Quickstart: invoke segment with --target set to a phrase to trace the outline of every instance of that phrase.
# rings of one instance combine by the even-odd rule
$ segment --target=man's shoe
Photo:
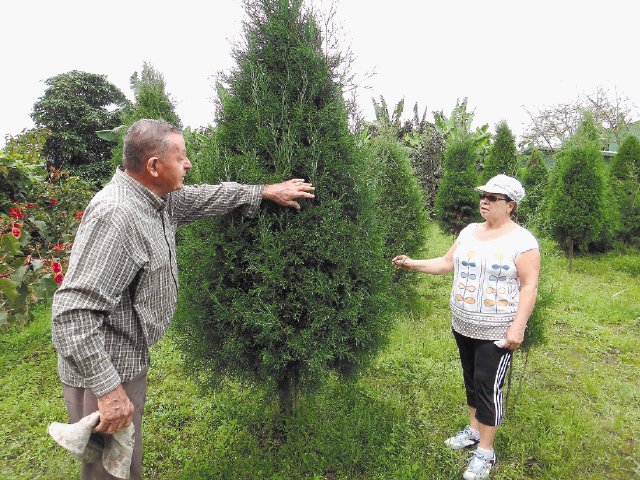
[[[470,426],[467,425],[464,429],[460,431],[454,436],[444,441],[444,443],[451,448],[455,450],[459,450],[477,445],[479,442],[479,437],[476,437],[472,432]]]
[[[495,453],[492,452],[488,455],[480,452],[476,450],[472,456],[466,471],[464,472],[463,477],[466,480],[479,480],[488,478],[492,469],[496,462],[496,458]]]

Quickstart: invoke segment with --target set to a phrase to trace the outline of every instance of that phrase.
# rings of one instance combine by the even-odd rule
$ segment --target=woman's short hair
[[[132,124],[127,131],[124,141],[123,160],[123,166],[128,170],[132,172],[141,172],[147,159],[153,156],[160,156],[165,152],[169,145],[169,137],[171,133],[177,133],[182,134],[181,130],[170,123],[163,120],[147,119],[141,119]]]

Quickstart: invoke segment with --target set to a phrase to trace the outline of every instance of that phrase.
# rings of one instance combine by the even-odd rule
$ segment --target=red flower
[[[53,245],[53,251],[55,252],[59,252],[64,250],[65,249],[65,245],[60,243]]]
[[[54,273],[59,274],[62,272],[62,268],[60,263],[55,261],[52,261],[51,266],[52,264],[52,269]]]
[[[76,213],[75,211],[74,218],[77,220],[81,220],[83,218],[84,212],[85,211],[77,211]]]
[[[49,200],[49,202],[52,206],[56,206],[58,204],[58,200],[55,198],[53,198]]]
[[[38,208],[38,205],[34,203],[27,203],[26,205],[25,203],[25,208],[29,209],[30,208]]]
[[[19,238],[20,238],[21,234],[21,225],[18,223],[13,223],[12,230],[11,232],[14,237]]]
[[[7,273],[3,274],[0,274],[0,278],[8,278],[10,275]]]
[[[59,284],[62,283],[64,276],[60,273],[56,275],[55,274],[54,281]]]
[[[20,208],[13,207],[9,209],[9,211],[8,216],[15,219],[15,220],[19,219],[24,218],[25,215],[22,212]]]

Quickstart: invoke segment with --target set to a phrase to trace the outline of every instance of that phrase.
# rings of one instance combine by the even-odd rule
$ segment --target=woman
[[[448,252],[442,257],[426,260],[415,260],[403,255],[396,256],[391,262],[395,267],[433,274],[442,274],[454,271],[454,283],[450,298],[453,333],[459,350],[470,416],[469,426],[444,442],[452,449],[461,449],[478,445],[464,474],[464,480],[487,479],[496,460],[492,445],[502,417],[502,384],[513,353],[523,342],[526,325],[536,300],[540,262],[539,244],[530,232],[513,221],[512,216],[526,193],[517,179],[500,174],[492,178],[485,185],[475,188],[482,193],[480,199],[480,213],[485,222],[471,224],[464,228]]]

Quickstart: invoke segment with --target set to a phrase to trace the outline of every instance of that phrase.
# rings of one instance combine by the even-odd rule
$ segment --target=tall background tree
[[[633,122],[633,118],[637,118],[637,108],[633,106],[629,98],[614,92],[612,93],[601,87],[592,93],[580,95],[576,100],[551,106],[540,110],[536,113],[527,111],[530,118],[530,123],[522,135],[521,144],[530,147],[535,146],[553,153],[557,151],[569,138],[575,134],[582,120],[584,111],[590,113],[599,132],[601,146],[606,148],[611,141],[621,146],[623,137],[628,133],[629,127]]]
[[[170,95],[166,90],[166,85],[162,73],[155,68],[150,63],[144,62],[140,73],[134,72],[130,79],[130,85],[134,95],[134,101],[123,110],[121,116],[122,124],[110,131],[101,133],[102,137],[113,141],[117,141],[118,145],[113,148],[111,163],[113,167],[120,165],[122,161],[124,134],[129,127],[136,121],[144,118],[164,120],[181,129],[182,123],[175,110],[175,105]]]
[[[494,176],[500,174],[505,174],[509,176],[515,176],[518,169],[518,159],[514,137],[506,122],[502,121],[496,127],[496,134],[485,158],[482,173],[482,181],[485,182]]]
[[[383,341],[389,324],[387,294],[391,272],[383,251],[383,241],[368,172],[367,156],[356,150],[354,138],[349,132],[347,109],[323,48],[322,37],[313,15],[297,0],[248,0],[245,4],[248,17],[244,25],[246,43],[233,51],[238,67],[223,79],[228,86],[218,85],[220,105],[217,131],[212,137],[220,149],[220,161],[197,170],[205,181],[235,180],[244,183],[268,183],[293,177],[306,178],[317,187],[316,199],[304,202],[300,213],[265,203],[254,219],[243,218],[239,212],[183,230],[180,251],[183,292],[175,321],[188,361],[213,381],[229,374],[275,387],[283,411],[295,410],[301,389],[317,386],[332,370],[343,372],[364,363]]]
[[[612,218],[617,216],[616,212],[610,211],[615,202],[609,202],[606,173],[598,139],[598,132],[592,116],[587,112],[578,130],[566,143],[557,156],[557,163],[550,182],[548,203],[547,222],[550,233],[565,251],[569,259],[569,269],[571,269],[575,249],[587,250],[591,244],[600,244],[606,242],[612,235]]]
[[[419,116],[417,102],[413,109],[413,118],[408,127],[402,130],[409,130],[404,137],[406,144],[411,147],[410,156],[411,164],[421,186],[425,200],[425,207],[429,214],[433,214],[437,189],[443,173],[442,159],[445,147],[445,142],[441,131],[437,129],[434,123],[426,121],[426,108],[421,117]]]
[[[636,137],[629,135],[624,140],[617,155],[612,158],[610,169],[613,196],[619,206],[621,216],[619,236],[625,242],[640,246],[640,143]]]
[[[31,115],[37,127],[46,127],[50,132],[45,144],[43,153],[49,164],[59,168],[63,166],[82,173],[84,171],[80,166],[92,165],[99,170],[101,165],[108,164],[111,147],[110,143],[96,135],[96,131],[114,128],[121,123],[120,114],[123,107],[127,105],[127,101],[123,93],[114,85],[108,81],[106,76],[74,70],[50,78],[45,81],[47,87],[43,96],[35,102]],[[90,167],[88,177],[92,176]]]
[[[439,185],[435,200],[435,217],[442,231],[456,235],[469,223],[479,219],[478,206],[478,193],[474,189],[479,181],[478,170],[480,166],[480,156],[488,149],[490,138],[487,123],[472,131],[472,125],[474,116],[474,112],[467,112],[467,97],[462,102],[457,101],[449,117],[442,112],[434,112],[435,126],[440,133],[446,145],[443,161],[444,173]]]

